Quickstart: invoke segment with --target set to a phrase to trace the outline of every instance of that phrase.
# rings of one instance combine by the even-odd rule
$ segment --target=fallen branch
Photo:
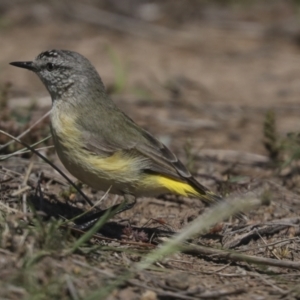
[[[282,268],[286,268],[300,270],[300,262],[273,259],[253,256],[241,254],[236,252],[218,249],[197,245],[188,245],[183,248],[182,251],[188,254],[204,256],[212,256],[215,258],[237,262],[246,262],[250,264],[255,264],[269,266],[273,266]]]

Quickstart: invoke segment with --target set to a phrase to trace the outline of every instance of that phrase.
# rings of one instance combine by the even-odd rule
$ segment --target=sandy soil
[[[221,246],[245,252],[249,255],[286,261],[299,262],[299,179],[297,168],[271,168],[269,154],[265,148],[263,126],[268,110],[274,111],[279,139],[285,139],[287,133],[300,131],[299,112],[300,78],[298,33],[300,26],[288,27],[296,17],[289,5],[280,4],[274,5],[273,14],[266,9],[229,8],[225,18],[223,8],[212,10],[223,14],[220,19],[208,18],[184,23],[176,28],[168,27],[173,33],[162,37],[149,37],[147,29],[143,37],[90,24],[75,17],[56,16],[57,10],[31,3],[31,7],[10,7],[5,12],[1,29],[0,84],[11,83],[8,105],[10,112],[34,104],[34,110],[29,112],[28,122],[32,122],[50,108],[51,102],[44,87],[33,73],[14,68],[7,63],[14,61],[31,60],[42,51],[55,48],[75,50],[88,57],[98,70],[106,86],[112,90],[116,82],[116,72],[121,69],[125,75],[124,87],[118,92],[111,95],[115,102],[138,123],[164,141],[192,170],[200,181],[218,193],[232,197],[252,192],[258,197],[266,191],[271,193],[270,205],[261,207],[247,214],[247,220],[242,222],[236,219],[224,223],[218,231],[219,238],[202,237],[197,243],[217,247]],[[229,259],[215,259],[211,256],[189,253],[179,253],[136,276],[111,294],[110,299],[197,299],[214,292],[206,298],[235,299],[298,299],[299,269],[274,266],[261,267],[244,262],[235,262]],[[127,254],[111,251],[101,254],[101,250],[94,259],[85,257],[82,253],[62,258],[60,270],[57,258],[47,257],[37,263],[46,278],[49,271],[58,274],[72,274],[73,282],[81,297],[86,297],[89,292],[105,285],[107,277],[89,266],[105,270],[116,276],[125,265],[129,265],[137,259],[137,254]],[[116,222],[129,218],[131,225],[140,227],[152,218],[161,219],[173,230],[179,230],[199,213],[203,213],[204,207],[196,200],[169,196],[159,199],[140,199],[133,209],[116,217]],[[20,161],[15,157],[3,163],[3,167],[25,174],[31,160],[24,156]],[[32,174],[43,168],[48,178],[58,176],[44,163],[34,161]],[[47,192],[57,194],[67,186],[62,179],[63,184],[49,183]],[[15,252],[6,249],[1,255],[12,264]],[[4,289],[3,299],[14,299],[15,295]],[[88,195],[96,200],[100,194],[84,188]],[[1,199],[9,203],[10,193],[2,191]],[[26,123],[12,115],[12,120],[19,120],[20,132]],[[276,223],[277,228],[273,233],[268,224],[272,221]],[[107,207],[117,199],[113,196],[103,206]],[[47,134],[49,129],[47,121],[43,126],[43,134]],[[3,121],[0,128],[9,131],[10,127]],[[234,225],[248,229],[238,233]],[[268,247],[264,244],[278,242],[277,246]],[[20,179],[14,178],[16,190]],[[254,224],[261,232],[255,235]],[[6,275],[2,273],[3,283],[4,288]],[[17,265],[11,272],[19,272]],[[289,225],[277,227],[286,221]],[[243,241],[241,234],[248,235]],[[76,299],[65,295],[65,299]],[[280,245],[281,240],[289,241]]]

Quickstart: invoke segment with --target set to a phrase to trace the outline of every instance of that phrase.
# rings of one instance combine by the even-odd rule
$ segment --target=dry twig
[[[230,251],[211,248],[198,245],[193,245],[189,244],[191,245],[185,247],[183,250],[186,253],[195,255],[208,256],[215,258],[227,260],[237,262],[246,262],[250,264],[254,264],[284,268],[300,270],[300,262],[289,261],[279,260],[268,258],[259,257],[241,254],[236,252]]]

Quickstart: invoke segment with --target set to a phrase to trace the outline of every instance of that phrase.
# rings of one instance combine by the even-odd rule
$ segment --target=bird
[[[96,69],[87,58],[77,52],[66,50],[50,50],[40,53],[33,61],[22,61],[10,62],[11,65],[33,71],[41,80],[50,94],[52,100],[51,117],[51,130],[56,151],[62,163],[69,172],[80,181],[97,190],[108,191],[113,194],[123,195],[125,199],[130,198],[157,196],[163,194],[170,193],[187,197],[195,197],[207,204],[214,203],[222,198],[196,180],[184,165],[171,150],[147,131],[142,128],[121,110],[117,106],[107,94],[101,78]]]

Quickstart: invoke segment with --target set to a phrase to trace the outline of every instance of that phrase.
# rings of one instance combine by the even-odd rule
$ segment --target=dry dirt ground
[[[299,41],[300,27],[295,11],[300,9],[292,2],[278,1],[271,6],[203,6],[202,18],[183,21],[175,26],[176,16],[169,15],[156,23],[129,24],[116,29],[115,22],[100,15],[95,23],[93,16],[102,12],[94,9],[92,13],[76,2],[73,13],[64,10],[53,0],[49,5],[31,2],[29,6],[17,1],[3,10],[0,32],[1,45],[0,68],[0,129],[17,137],[50,109],[50,98],[35,74],[8,65],[10,61],[31,60],[42,51],[54,48],[68,49],[77,51],[89,58],[98,70],[114,101],[133,119],[168,145],[190,169],[200,182],[231,201],[247,196],[261,200],[261,204],[240,218],[234,217],[218,224],[202,236],[189,241],[193,246],[155,263],[152,267],[132,274],[117,285],[117,280],[147,253],[159,246],[166,237],[180,230],[198,216],[209,211],[196,199],[189,199],[168,195],[157,198],[140,198],[134,208],[116,216],[101,228],[99,235],[78,246],[77,241],[83,236],[82,232],[68,229],[56,221],[34,212],[34,207],[51,216],[71,218],[87,207],[82,197],[55,171],[46,163],[31,154],[15,155],[1,162],[0,171],[1,228],[0,251],[0,299],[102,299],[107,291],[109,299],[300,299],[300,265],[299,226],[300,222],[299,139],[297,134],[300,130],[300,50]],[[31,144],[49,135],[49,119],[44,119],[21,140]],[[104,194],[83,186],[83,190],[91,200],[96,202]],[[120,202],[120,198],[110,195],[97,207],[104,208]],[[49,148],[41,152],[63,169],[53,150]],[[22,147],[14,144],[1,150],[1,156],[11,153]],[[0,133],[0,143],[4,144],[11,139]],[[43,146],[51,145],[53,141],[46,141]]]

